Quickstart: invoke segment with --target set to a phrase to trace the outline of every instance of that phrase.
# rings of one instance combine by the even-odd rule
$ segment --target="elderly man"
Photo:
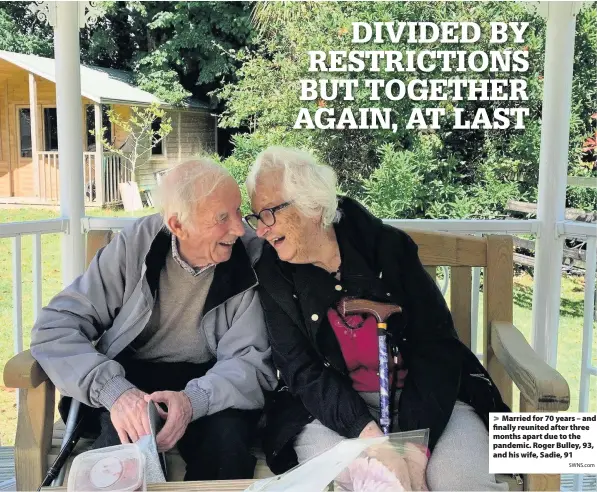
[[[167,450],[176,445],[187,465],[186,480],[214,480],[253,477],[255,461],[250,452],[251,441],[264,400],[263,390],[272,390],[277,380],[270,362],[270,351],[260,302],[255,289],[257,282],[246,247],[255,237],[244,228],[240,215],[241,195],[236,182],[225,170],[209,160],[185,162],[174,168],[163,180],[160,192],[162,213],[142,218],[124,230],[96,255],[86,272],[50,302],[39,317],[32,331],[31,351],[61,393],[99,410],[90,412],[102,425],[95,448],[134,441],[150,432],[147,411],[148,401],[167,406],[167,413],[160,409],[166,421],[157,438],[158,449]]]

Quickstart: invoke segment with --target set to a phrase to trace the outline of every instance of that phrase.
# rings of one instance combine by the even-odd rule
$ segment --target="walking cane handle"
[[[379,302],[355,298],[350,299],[344,298],[340,301],[339,308],[339,312],[344,316],[354,314],[360,314],[365,313],[374,315],[378,323],[385,323],[388,318],[393,314],[402,312],[402,308],[399,305]]]

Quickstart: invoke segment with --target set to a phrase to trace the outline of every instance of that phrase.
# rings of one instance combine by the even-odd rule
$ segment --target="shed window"
[[[158,133],[161,127],[161,122],[162,122],[161,118],[156,118],[152,123],[152,130],[154,133],[153,137],[152,144],[151,154],[160,156],[163,155],[163,139],[159,141],[160,137]]]
[[[56,108],[44,108],[44,149],[47,151],[58,151],[57,116]]]
[[[95,105],[86,105],[86,126],[87,130],[86,145],[86,149],[91,152],[96,151],[95,144],[95,135],[92,135],[90,132],[95,130]],[[112,125],[109,118],[108,113],[110,106],[106,105],[102,105],[102,126],[104,129],[104,136],[108,142],[112,144]]]

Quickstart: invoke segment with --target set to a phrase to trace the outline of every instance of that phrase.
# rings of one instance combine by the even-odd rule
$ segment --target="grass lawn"
[[[562,288],[561,317],[558,354],[558,368],[569,383],[572,396],[570,411],[578,411],[578,400],[581,354],[584,284],[581,278],[565,277],[563,281]],[[13,353],[12,319],[12,239],[0,239],[0,372]],[[42,235],[43,285],[42,290],[44,306],[61,289],[60,260],[60,238],[58,234]],[[31,267],[32,249],[31,237],[25,236],[22,243],[23,306],[24,347],[29,345],[29,332],[33,322],[32,297],[32,271]],[[531,327],[532,278],[528,275],[523,275],[515,278],[515,294],[514,321],[517,327],[530,339]],[[15,395],[13,391],[0,386],[0,442],[4,445],[13,445],[16,426],[16,412]],[[0,223],[55,218],[59,216],[58,211],[47,209],[0,209]],[[96,210],[86,212],[93,216],[107,216],[130,217],[134,215],[118,210]],[[590,411],[597,411],[597,378],[592,377]],[[597,335],[594,339],[593,354],[597,353]],[[152,213],[150,208],[136,215]],[[481,311],[479,317],[480,323],[483,318]],[[483,305],[480,298],[481,310]]]

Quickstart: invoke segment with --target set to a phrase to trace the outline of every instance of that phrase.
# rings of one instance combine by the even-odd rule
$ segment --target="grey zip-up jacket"
[[[123,367],[112,359],[126,348],[144,329],[152,313],[160,271],[170,250],[171,235],[163,226],[161,216],[157,214],[140,219],[126,228],[95,256],[86,272],[60,293],[43,309],[32,330],[31,352],[60,392],[92,407],[110,407],[123,392],[133,387],[127,380]],[[248,245],[254,256],[260,253],[259,241],[249,229],[242,240],[235,243],[230,260],[215,266],[214,278],[207,297],[199,329],[205,332],[209,348],[217,361],[205,376],[190,381],[184,390],[193,405],[193,420],[228,408],[247,409],[261,409],[264,403],[264,391],[274,390],[276,382],[262,309],[256,290],[257,279],[244,243]]]

